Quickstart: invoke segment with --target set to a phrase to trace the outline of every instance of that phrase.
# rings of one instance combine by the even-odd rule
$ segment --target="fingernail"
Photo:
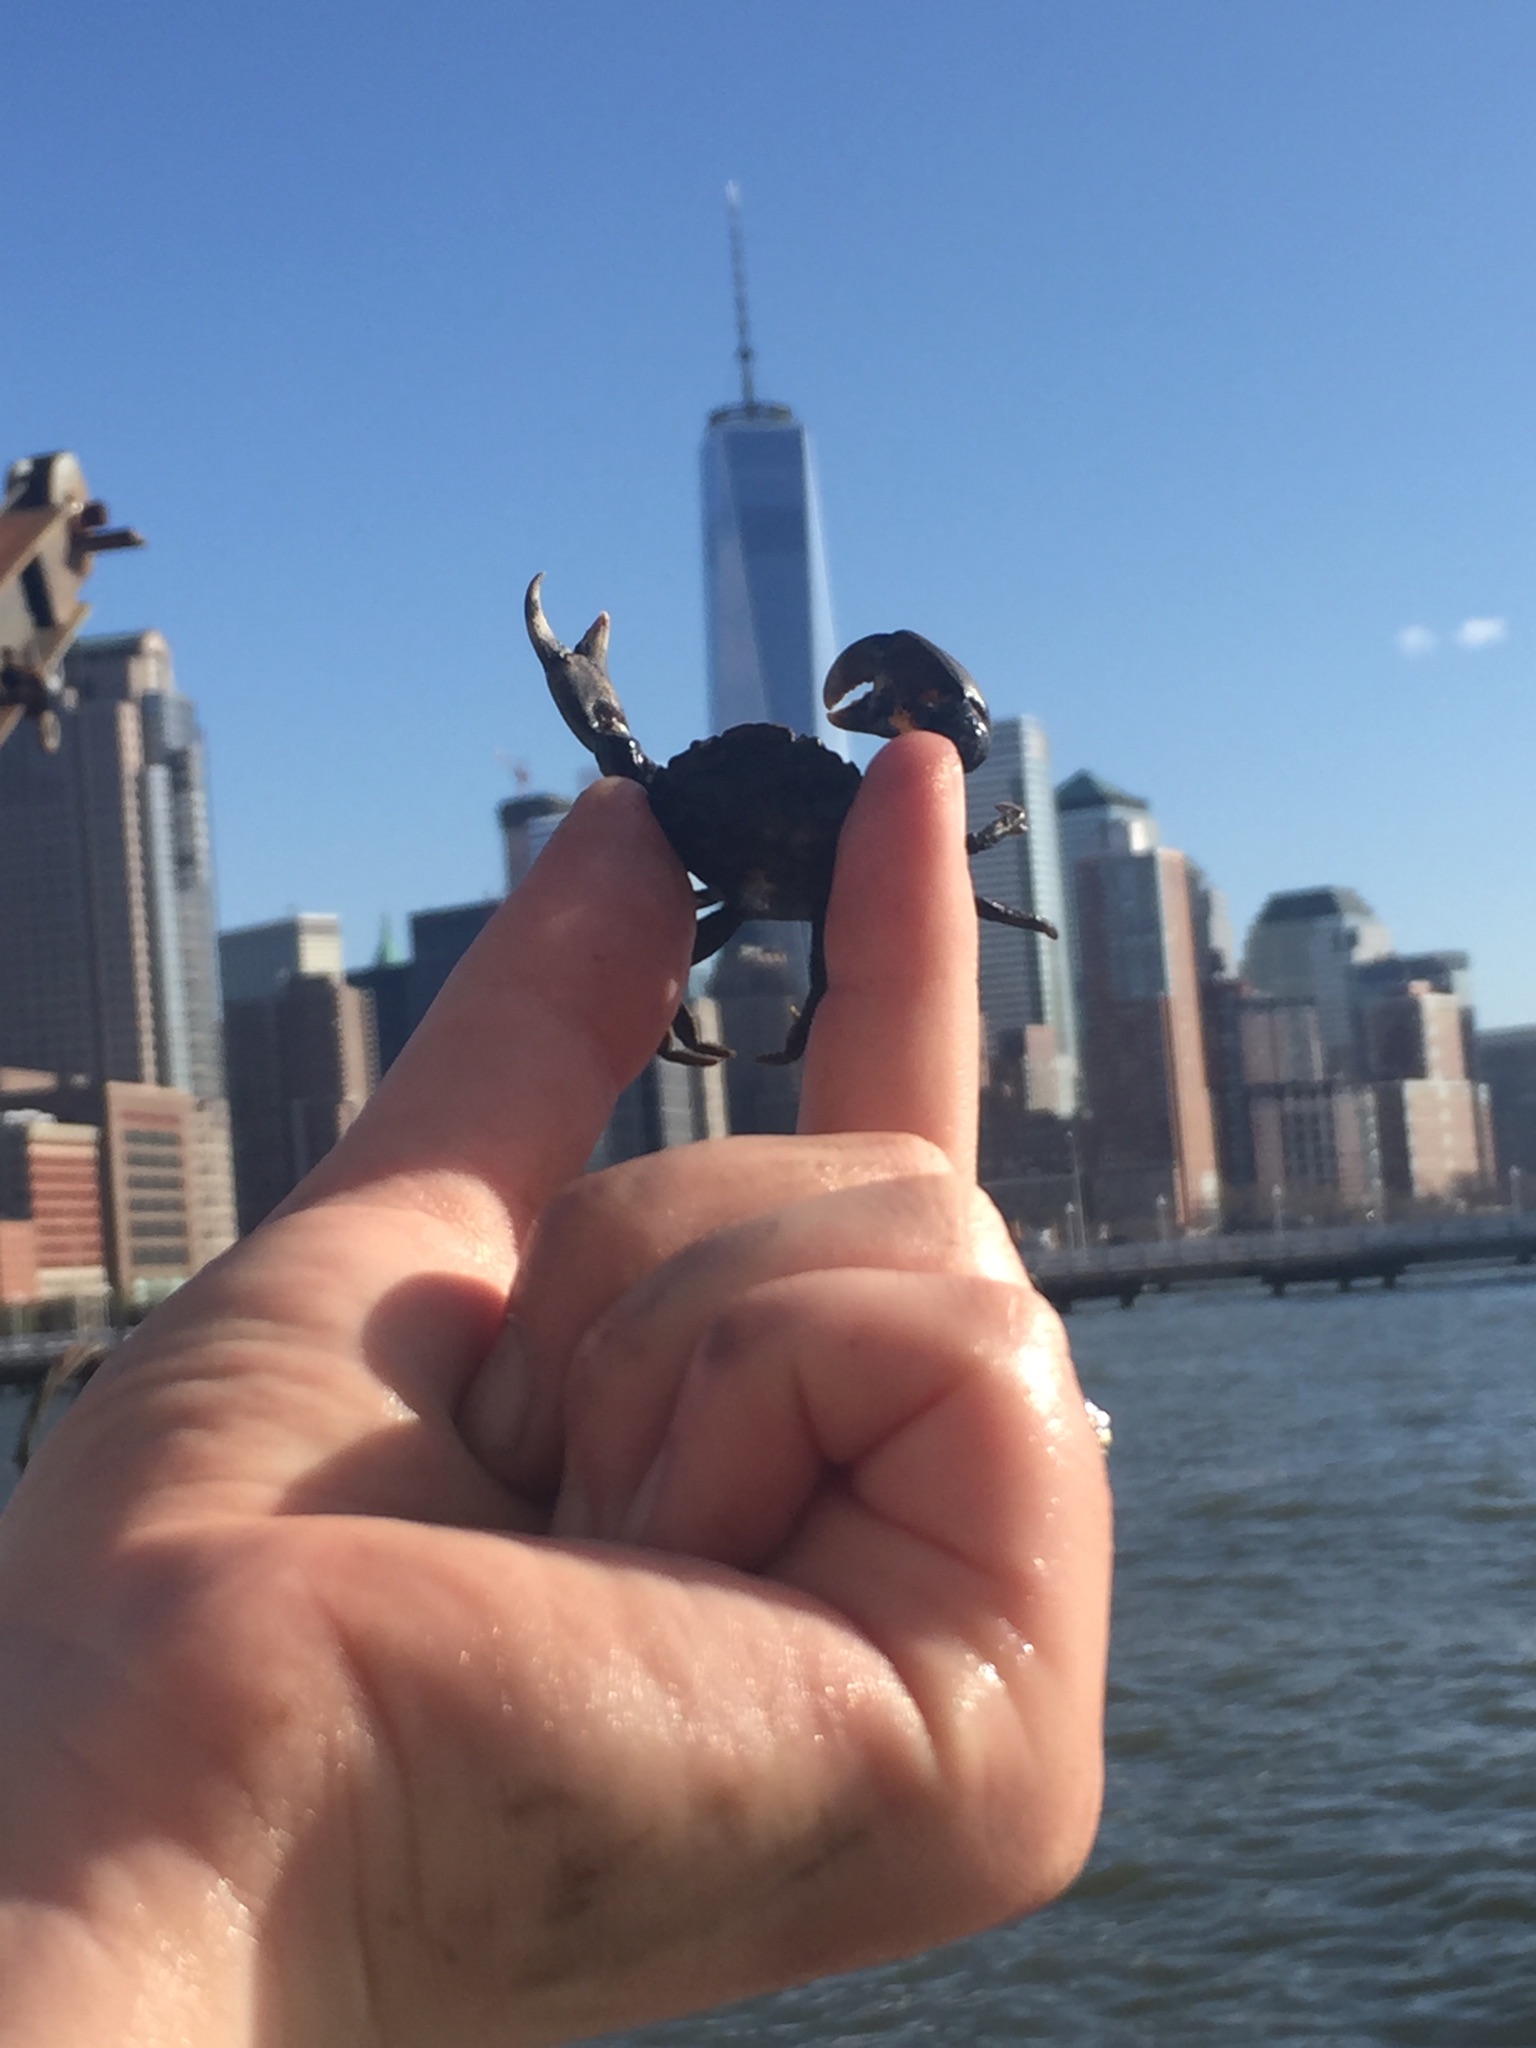
[[[619,1532],[619,1540],[637,1545],[645,1540],[663,1484],[673,1460],[673,1446],[670,1438],[664,1444],[642,1478]]]
[[[481,1455],[509,1453],[516,1447],[529,1401],[532,1382],[531,1366],[516,1324],[509,1320],[478,1369],[462,1404],[461,1419],[467,1436]]]
[[[553,1537],[580,1540],[593,1534],[593,1518],[586,1490],[579,1480],[568,1476],[562,1488],[551,1518],[550,1533]]]

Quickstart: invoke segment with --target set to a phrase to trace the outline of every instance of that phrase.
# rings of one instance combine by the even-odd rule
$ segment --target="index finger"
[[[828,991],[817,1011],[806,1056],[799,1125],[803,1132],[902,1131],[931,1140],[970,1178],[976,1165],[980,1026],[977,975],[977,920],[964,845],[966,829],[962,771],[953,744],[935,734],[911,733],[889,743],[872,762],[842,834],[827,925]]]
[[[660,1042],[684,989],[692,915],[686,881],[636,785],[608,778],[585,791],[518,891],[499,909],[456,969],[354,1125],[284,1206],[294,1210],[342,1195],[450,1215],[496,1264],[504,1264],[551,1192],[582,1170],[623,1086],[639,1072]]]

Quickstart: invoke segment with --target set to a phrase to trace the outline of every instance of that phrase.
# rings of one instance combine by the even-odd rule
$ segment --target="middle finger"
[[[1001,1217],[974,1185],[952,1174],[927,1174],[845,1189],[786,1206],[715,1233],[689,1246],[634,1286],[586,1331],[575,1348],[566,1373],[564,1466],[552,1527],[561,1536],[614,1536],[621,1529],[637,1487],[661,1447],[689,1361],[713,1324],[752,1289],[796,1275],[846,1269],[965,1274],[1017,1284],[1023,1275]]]
[[[785,1137],[737,1137],[654,1154],[573,1182],[547,1207],[536,1228],[506,1323],[460,1402],[457,1425],[474,1453],[506,1485],[536,1498],[552,1499],[563,1458],[565,1370],[580,1338],[623,1294],[688,1244],[775,1206],[874,1181],[949,1171],[944,1154],[918,1137],[852,1133],[810,1140]]]

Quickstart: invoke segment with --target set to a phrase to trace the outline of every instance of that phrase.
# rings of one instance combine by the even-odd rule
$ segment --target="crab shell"
[[[772,724],[746,724],[692,744],[658,771],[647,792],[657,821],[685,867],[719,900],[751,919],[812,921],[823,915],[830,892],[838,837],[860,783],[860,771],[817,740]]]

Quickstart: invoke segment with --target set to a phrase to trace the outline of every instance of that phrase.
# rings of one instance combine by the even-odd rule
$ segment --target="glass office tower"
[[[65,659],[65,677],[79,697],[56,755],[16,740],[0,753],[0,1064],[184,1091],[192,1098],[190,1145],[193,1268],[234,1239],[234,1209],[205,761],[195,706],[177,689],[168,642],[153,630],[77,640]]]
[[[202,1099],[223,1097],[224,1077],[212,866],[203,747],[193,704],[176,689],[168,644],[158,632],[79,639],[66,658],[65,673],[79,700],[56,755],[13,742],[0,763],[0,1061],[39,1069],[175,1087]]]
[[[701,454],[707,665],[711,731],[718,732],[742,723],[771,721],[820,738],[842,750],[841,738],[828,723],[821,702],[821,685],[834,653],[830,597],[812,452],[808,432],[783,405],[744,402],[710,414]]]
[[[708,693],[711,732],[758,721],[783,725],[845,751],[843,737],[827,722],[820,689],[835,650],[813,460],[808,434],[787,407],[754,401],[748,380],[742,404],[718,409],[709,416],[701,456]],[[736,1131],[792,1131],[796,1123],[800,1069],[759,1066],[755,1055],[781,1046],[791,1012],[804,998],[809,969],[808,927],[782,923],[745,925],[715,962],[710,984],[720,1003],[726,1039],[738,1049],[726,1076],[731,1128]]]
[[[989,758],[967,778],[968,829],[975,831],[994,821],[998,804],[1022,804],[1028,819],[1028,832],[1005,840],[972,862],[972,877],[979,893],[1050,920],[1063,935],[1060,940],[984,922],[980,928],[980,984],[990,1052],[995,1053],[1005,1032],[1032,1049],[1031,1066],[1046,1065],[1049,1074],[1031,1074],[1031,1105],[1069,1118],[1079,1109],[1079,1061],[1076,995],[1067,933],[1068,916],[1060,839],[1046,735],[1036,719],[1015,716],[995,722]]]

